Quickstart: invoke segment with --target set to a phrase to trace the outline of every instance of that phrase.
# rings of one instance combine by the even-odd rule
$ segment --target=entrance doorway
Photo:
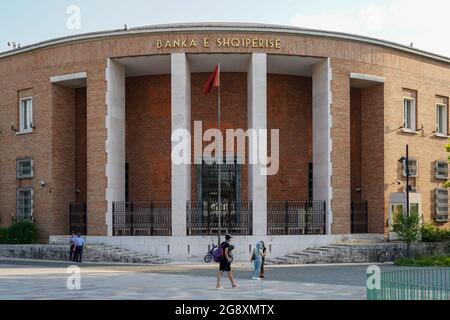
[[[222,203],[234,203],[240,200],[240,180],[241,170],[240,165],[237,164],[237,158],[234,157],[233,159],[221,164],[221,197]],[[202,165],[198,167],[201,172],[199,172],[200,179],[198,179],[198,192],[199,200],[210,203],[218,203],[218,177],[219,167],[217,162],[211,163],[203,160]]]

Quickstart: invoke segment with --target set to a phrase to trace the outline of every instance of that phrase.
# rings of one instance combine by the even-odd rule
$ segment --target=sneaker
[[[260,278],[252,277],[252,280],[258,280]]]
[[[217,287],[216,285],[216,290],[222,290],[225,288],[221,286],[219,286]]]

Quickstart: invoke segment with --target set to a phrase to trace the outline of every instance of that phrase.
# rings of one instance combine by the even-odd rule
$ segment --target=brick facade
[[[46,47],[0,59],[0,226],[9,225],[15,212],[16,188],[30,185],[34,190],[34,216],[43,240],[50,234],[67,233],[67,206],[70,201],[86,201],[89,209],[88,230],[90,235],[106,235],[106,159],[105,142],[108,134],[105,126],[106,106],[105,95],[107,84],[105,78],[107,57],[127,57],[177,52],[198,53],[243,53],[256,52],[331,58],[332,76],[332,143],[333,233],[350,233],[350,200],[358,197],[369,202],[369,232],[383,232],[389,211],[389,194],[400,190],[394,179],[403,180],[398,159],[403,156],[405,143],[410,144],[410,154],[419,159],[419,177],[413,182],[422,195],[424,219],[428,221],[434,218],[434,189],[441,186],[442,182],[434,178],[434,161],[448,158],[444,146],[448,140],[435,136],[435,103],[439,96],[448,102],[450,70],[448,63],[379,45],[333,38],[279,34],[282,49],[219,48],[213,43],[209,48],[199,47],[183,49],[155,49],[155,39],[176,39],[180,35],[167,33],[101,38]],[[131,172],[130,185],[132,196],[143,200],[149,197],[170,199],[170,75],[127,78],[127,156]],[[268,127],[281,129],[281,166],[279,175],[268,179],[268,200],[307,198],[307,164],[311,159],[311,82],[308,78],[269,74],[268,79]],[[223,128],[247,127],[247,78],[245,73],[224,74],[223,111]],[[192,120],[203,118],[207,126],[214,126],[216,99],[214,93],[204,98],[199,91],[206,74],[192,74]],[[402,125],[403,88],[417,91],[417,123],[420,130],[417,134],[405,134],[399,129]],[[33,95],[35,129],[32,134],[18,135],[11,130],[11,123],[18,127],[18,98]],[[49,77],[82,71],[88,73],[86,89],[76,90],[58,87],[49,83]],[[385,85],[353,90],[349,77],[351,71],[385,77]],[[30,156],[34,159],[34,180],[17,180],[15,174],[16,158]],[[228,32],[226,36],[253,37],[252,33]],[[246,173],[243,173],[243,198],[247,197]],[[190,37],[201,39],[204,33],[191,33]],[[362,188],[360,194],[354,194],[357,184]],[[258,35],[263,38],[273,37],[271,33]],[[39,180],[47,181],[46,187],[40,187]],[[143,148],[141,142],[152,141]],[[298,144],[289,144],[295,138]],[[450,223],[440,225],[449,228]],[[195,186],[195,173],[192,180]]]

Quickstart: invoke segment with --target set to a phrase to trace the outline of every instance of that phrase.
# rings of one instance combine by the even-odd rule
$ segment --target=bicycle
[[[394,261],[400,258],[403,258],[404,256],[403,252],[401,249],[397,248],[393,248],[385,247],[386,248],[382,251],[378,253],[378,258],[381,264],[387,261]]]

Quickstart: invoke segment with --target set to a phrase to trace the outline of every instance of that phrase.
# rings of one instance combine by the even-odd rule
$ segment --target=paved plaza
[[[227,277],[223,279],[224,290],[215,290],[216,265],[180,265],[144,266],[85,264],[81,265],[81,290],[69,290],[66,284],[70,274],[66,273],[69,263],[13,260],[0,260],[0,300],[29,300],[77,299],[90,300],[96,299],[105,300],[126,299],[151,300],[155,299],[170,300],[217,300],[221,299],[262,300],[266,299],[305,300],[364,300],[366,295],[365,283],[367,265],[279,266],[268,267],[265,281],[250,281],[251,271],[249,263],[237,263],[234,267],[234,273],[240,287],[232,290]],[[383,265],[382,270],[396,268],[392,265]]]

